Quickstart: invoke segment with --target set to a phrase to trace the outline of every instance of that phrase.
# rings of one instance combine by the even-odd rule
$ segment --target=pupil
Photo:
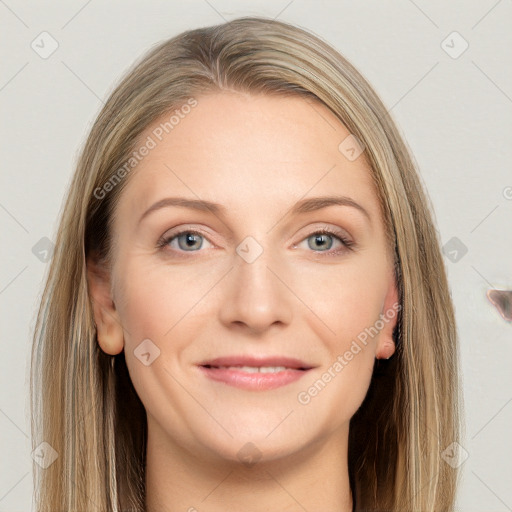
[[[315,243],[321,246],[325,246],[325,238],[329,236],[329,235],[322,234],[320,235],[316,235],[315,238]]]
[[[184,235],[186,240],[185,244],[187,248],[194,248],[194,244],[197,245],[197,240],[195,239],[197,235],[196,235],[192,233],[188,233]]]

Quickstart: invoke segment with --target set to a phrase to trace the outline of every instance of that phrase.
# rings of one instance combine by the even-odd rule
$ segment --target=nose
[[[275,258],[270,257],[269,251],[265,250],[253,261],[249,262],[237,254],[234,261],[234,268],[228,273],[227,280],[224,286],[219,315],[221,322],[229,328],[245,329],[253,334],[261,334],[276,324],[282,327],[291,322],[293,310],[293,294],[287,286],[286,272],[283,265],[279,266]]]

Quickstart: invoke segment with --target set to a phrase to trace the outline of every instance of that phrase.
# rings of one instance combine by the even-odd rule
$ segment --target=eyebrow
[[[163,208],[172,207],[178,207],[187,208],[199,211],[210,212],[219,216],[224,216],[227,212],[227,208],[217,203],[205,200],[191,199],[180,197],[167,197],[156,202],[145,211],[139,219],[139,223],[152,212]],[[351,207],[360,211],[371,223],[371,218],[367,210],[361,205],[348,196],[323,196],[321,197],[309,198],[297,202],[289,211],[293,214],[298,214],[310,212],[322,209],[334,205]]]

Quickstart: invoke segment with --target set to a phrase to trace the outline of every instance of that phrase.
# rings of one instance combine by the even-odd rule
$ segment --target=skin
[[[307,405],[298,402],[298,393],[309,389],[351,345],[356,338],[398,302],[391,257],[386,245],[383,220],[365,154],[351,162],[337,148],[350,132],[324,105],[299,98],[244,94],[231,91],[197,97],[198,104],[133,170],[115,211],[113,229],[115,241],[111,274],[89,262],[88,274],[100,347],[109,355],[124,351],[130,376],[148,415],[147,478],[147,511],[259,511],[352,511],[347,462],[349,422],[367,393],[376,357],[389,358],[395,351],[392,335],[396,315],[365,345]],[[210,358],[234,354],[283,355],[298,358],[316,367],[296,382],[271,391],[247,391],[209,380],[195,365]],[[288,210],[301,199],[335,194],[348,196],[368,210],[370,221],[354,207],[333,205],[322,209],[293,215]],[[170,195],[213,201],[226,207],[225,215],[173,206],[155,210],[139,222],[139,218],[154,203]],[[264,251],[249,264],[235,250],[247,236],[253,237]],[[149,366],[142,364],[133,351],[147,338],[161,351]],[[178,232],[177,228],[202,230],[188,251],[186,233],[158,249],[159,238]],[[334,235],[318,241],[317,231],[327,225],[355,243],[349,249]],[[255,463],[247,465],[238,455],[246,443]],[[146,129],[142,142],[167,115]]]

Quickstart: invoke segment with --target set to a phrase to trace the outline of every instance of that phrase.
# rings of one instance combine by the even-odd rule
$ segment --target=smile
[[[262,391],[275,389],[292,383],[298,380],[310,370],[305,369],[289,368],[282,366],[266,366],[261,367],[241,366],[220,366],[218,367],[206,365],[199,367],[203,374],[208,378],[214,381],[242,389],[254,391]]]

